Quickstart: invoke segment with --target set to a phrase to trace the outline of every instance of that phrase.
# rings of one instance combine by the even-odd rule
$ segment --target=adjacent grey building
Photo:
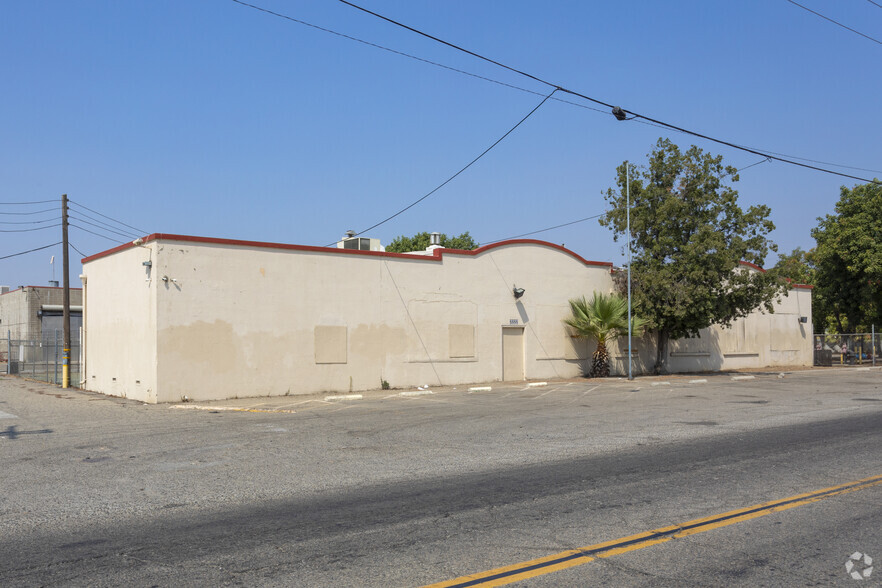
[[[54,340],[57,332],[59,339],[63,330],[62,321],[63,288],[50,286],[21,286],[12,291],[8,286],[0,286],[0,335],[5,339],[39,341]],[[71,288],[70,293],[71,315],[71,334],[72,342],[78,342],[80,329],[82,322],[82,288]]]

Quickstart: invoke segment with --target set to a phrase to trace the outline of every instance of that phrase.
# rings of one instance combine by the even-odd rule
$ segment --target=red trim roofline
[[[765,273],[768,271],[763,268],[751,262],[745,261],[740,261],[739,264],[741,265],[750,267],[763,273]]]
[[[443,248],[435,249],[432,255],[357,250],[266,242],[203,237],[172,234],[155,233],[141,239],[142,244],[162,240],[205,244],[224,245],[293,251],[300,251],[333,254],[357,255],[418,260],[440,261],[444,255],[457,255],[474,256],[496,248],[514,245],[537,245],[555,249],[569,255],[587,266],[613,268],[613,263],[587,260],[565,247],[544,241],[531,239],[517,239],[502,241],[483,246],[473,250],[460,250]],[[136,247],[133,243],[126,243],[82,259],[82,263],[85,264],[121,251]]]

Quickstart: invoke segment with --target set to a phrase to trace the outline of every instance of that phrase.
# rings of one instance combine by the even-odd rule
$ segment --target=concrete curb
[[[327,402],[341,400],[354,400],[363,399],[363,394],[350,394],[348,395],[337,395],[327,396],[323,399]]]
[[[224,407],[216,406],[194,405],[170,405],[169,409],[183,409],[192,410],[215,411],[242,412],[259,413],[280,413],[295,414],[297,411],[286,409],[261,409],[241,407]]]

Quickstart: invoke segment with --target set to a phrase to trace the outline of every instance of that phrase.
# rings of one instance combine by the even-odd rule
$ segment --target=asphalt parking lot
[[[0,584],[166,585],[183,582],[204,585],[416,585],[507,564],[813,490],[881,473],[878,420],[882,407],[882,370],[852,368],[646,378],[506,383],[445,388],[374,391],[363,394],[241,399],[221,402],[153,405],[6,377],[0,378],[0,442],[6,483],[0,505]],[[776,529],[786,518],[700,540],[714,559],[715,582],[743,585],[787,580],[769,567],[792,552],[817,563],[801,579],[835,572],[856,548],[878,553],[878,491],[867,490],[846,501],[825,506],[824,535],[818,535],[816,510],[800,510],[799,524],[784,541]],[[641,586],[648,574],[587,566],[564,576],[553,575],[532,585],[589,585],[617,579]],[[693,574],[658,550],[634,558],[655,575],[673,564],[670,586]],[[756,556],[744,534],[758,528],[769,536],[768,552]],[[727,560],[735,562],[745,576],[719,575]]]

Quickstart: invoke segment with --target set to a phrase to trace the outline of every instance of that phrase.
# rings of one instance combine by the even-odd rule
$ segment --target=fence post
[[[54,367],[53,384],[58,384],[58,331],[59,330],[55,329],[54,334]]]

